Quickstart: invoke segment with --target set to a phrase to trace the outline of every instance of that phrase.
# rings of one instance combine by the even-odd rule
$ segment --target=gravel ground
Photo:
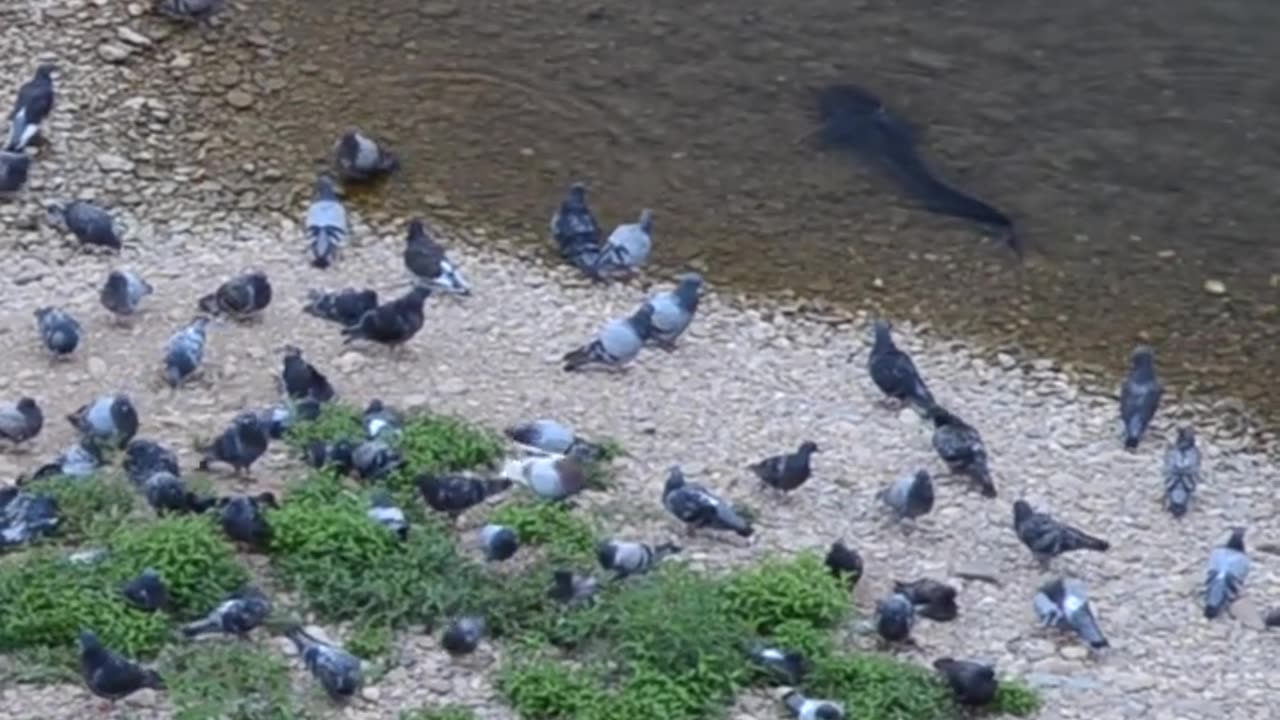
[[[926,327],[897,329],[938,398],[984,432],[1001,498],[987,501],[957,482],[942,484],[938,506],[912,534],[886,524],[873,495],[894,476],[919,466],[941,473],[926,427],[910,412],[884,409],[865,372],[869,318],[832,312],[818,318],[714,291],[715,271],[698,320],[676,353],[650,352],[624,374],[564,375],[558,357],[607,319],[631,309],[645,293],[640,287],[587,288],[562,273],[446,236],[477,291],[471,299],[431,298],[427,326],[401,358],[342,347],[335,327],[301,314],[307,288],[370,285],[390,295],[408,284],[399,259],[404,218],[357,218],[347,256],[328,273],[306,267],[299,226],[305,204],[234,191],[226,179],[205,177],[200,162],[210,137],[186,130],[178,97],[135,90],[144,73],[215,41],[219,33],[171,38],[155,48],[129,42],[118,26],[161,36],[152,19],[129,20],[132,6],[102,1],[5,13],[3,68],[12,88],[31,74],[36,53],[60,62],[60,100],[26,192],[0,208],[5,235],[0,301],[0,397],[36,396],[51,420],[28,456],[0,454],[0,478],[12,478],[73,440],[62,416],[103,391],[128,391],[139,405],[144,433],[184,450],[183,466],[193,466],[190,437],[218,432],[238,410],[270,400],[282,345],[297,344],[350,401],[378,396],[499,425],[537,416],[561,417],[587,434],[616,436],[627,449],[617,488],[583,503],[627,536],[659,540],[676,532],[657,502],[665,468],[679,461],[691,476],[763,510],[761,529],[750,541],[694,539],[685,556],[710,567],[736,566],[765,555],[821,547],[840,536],[861,550],[869,565],[858,606],[865,611],[895,578],[948,578],[961,588],[963,615],[958,623],[918,625],[919,648],[903,653],[923,663],[945,654],[980,657],[1045,689],[1044,718],[1258,718],[1278,688],[1258,612],[1280,594],[1280,578],[1269,555],[1254,551],[1255,571],[1233,616],[1206,623],[1196,594],[1209,550],[1237,523],[1247,524],[1254,547],[1276,536],[1273,466],[1243,448],[1238,434],[1200,425],[1207,478],[1188,517],[1176,523],[1160,508],[1160,461],[1175,421],[1196,417],[1199,409],[1168,404],[1139,453],[1120,450],[1115,397],[1091,394],[1048,359],[1017,366]],[[1035,629],[1029,600],[1044,576],[1011,531],[1011,500],[1023,496],[1111,540],[1112,552],[1061,558],[1054,567],[1086,579],[1112,650],[1090,658],[1079,643]],[[157,376],[165,339],[193,315],[195,299],[226,277],[251,268],[266,270],[275,285],[275,300],[260,324],[211,329],[207,377],[175,394]],[[451,665],[432,638],[409,637],[401,651],[415,663],[392,671],[341,717],[386,718],[417,704],[450,701],[474,705],[484,718],[508,718],[483,674]],[[86,253],[38,220],[45,199],[93,196],[116,210],[130,244],[119,258]],[[816,476],[786,504],[773,504],[743,468],[748,462],[816,440]],[[79,686],[0,689],[0,718],[84,718],[95,702]],[[116,327],[97,303],[98,287],[117,265],[139,270],[158,290],[132,328]],[[36,340],[32,310],[44,304],[59,304],[80,318],[88,337],[74,361],[51,366]],[[165,717],[165,698],[147,692],[122,703],[114,717]],[[258,486],[281,485],[293,466],[278,446],[254,472]],[[745,697],[736,709],[742,718],[776,718],[776,702]],[[994,575],[999,584],[956,579],[958,570]],[[106,42],[135,50],[89,53]],[[871,646],[866,638],[851,632],[849,643]],[[1117,363],[1123,364],[1130,348],[1116,348]]]

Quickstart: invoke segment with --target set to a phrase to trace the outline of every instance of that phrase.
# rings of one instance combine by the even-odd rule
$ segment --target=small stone
[[[105,42],[97,47],[97,52],[100,58],[109,63],[118,64],[123,63],[130,55],[133,51],[130,47],[111,42]]]
[[[121,156],[110,153],[100,153],[95,156],[95,161],[102,171],[110,173],[119,172],[128,173],[134,170],[135,164],[131,161]]]
[[[1088,655],[1087,649],[1078,645],[1068,645],[1060,648],[1059,653],[1064,659],[1076,661],[1085,659]]]
[[[144,35],[126,26],[119,26],[116,31],[117,37],[125,43],[139,47],[146,47],[151,45],[152,41]]]
[[[1002,584],[993,566],[977,563],[971,563],[957,567],[952,573],[953,575],[962,579],[983,582],[998,586]]]
[[[1169,249],[1164,249],[1166,250],[1161,250],[1156,253],[1157,257],[1163,259],[1167,259],[1175,257],[1176,251]]]
[[[419,7],[419,11],[422,16],[432,19],[442,19],[454,16],[459,12],[458,6],[452,2],[440,1],[429,1],[422,3]]]
[[[234,88],[227,93],[225,97],[226,102],[234,108],[240,110],[249,109],[254,103],[254,98],[250,93],[238,88]]]
[[[178,52],[170,62],[170,67],[177,69],[183,69],[190,68],[193,63],[192,57],[190,54]]]
[[[1222,281],[1214,279],[1205,280],[1203,287],[1206,292],[1212,295],[1224,295],[1227,291],[1226,285]]]
[[[367,701],[376,703],[380,698],[380,690],[376,687],[364,687],[361,692],[362,698]]]
[[[99,379],[105,376],[107,371],[107,363],[101,358],[95,356],[88,359],[87,364],[88,372],[92,378]]]
[[[1017,364],[1016,358],[1007,353],[1001,352],[997,354],[997,361],[1002,368],[1008,370],[1014,368]]]

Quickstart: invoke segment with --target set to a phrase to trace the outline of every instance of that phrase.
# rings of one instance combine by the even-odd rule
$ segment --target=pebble
[[[119,44],[112,42],[104,42],[97,47],[97,53],[104,61],[115,64],[123,63],[132,54],[133,49],[128,46]]]
[[[225,100],[230,106],[239,110],[244,110],[252,107],[255,101],[253,95],[239,88],[234,88],[225,94]]]
[[[1204,281],[1203,287],[1206,293],[1217,296],[1224,295],[1227,291],[1227,287],[1222,281],[1214,279],[1209,279]]]
[[[95,161],[99,168],[105,172],[112,173],[128,173],[133,171],[135,167],[134,163],[128,159],[118,155],[110,153],[100,153],[95,156]]]
[[[141,47],[147,47],[153,43],[149,38],[135,30],[125,26],[119,26],[116,31],[117,37],[124,42],[130,45]]]

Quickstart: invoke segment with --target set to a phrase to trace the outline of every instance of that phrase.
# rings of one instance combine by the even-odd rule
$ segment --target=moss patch
[[[169,590],[174,612],[183,617],[203,616],[230,592],[243,586],[248,580],[248,572],[236,559],[233,549],[208,516],[173,516],[138,525],[124,527],[112,536],[108,544],[110,551],[108,566],[115,581],[120,585],[137,576],[144,568],[151,567],[158,571]]]
[[[312,717],[296,704],[285,659],[276,651],[235,642],[207,642],[176,647],[163,657],[159,669],[168,684],[167,694],[175,708],[175,720],[204,720],[208,718],[222,718],[226,720],[301,720]]]
[[[746,621],[755,632],[766,635],[783,623],[807,623],[816,628],[833,628],[844,616],[851,604],[846,585],[832,576],[818,556],[810,551],[785,560],[767,559],[756,567],[731,575],[723,589],[730,609]]]
[[[549,503],[524,500],[505,503],[496,510],[490,522],[511,527],[523,545],[545,545],[554,558],[564,560],[583,560],[594,557],[597,540],[597,532],[593,523],[575,514],[562,503]]]
[[[398,720],[475,720],[476,715],[470,708],[456,705],[451,705],[437,708],[422,708],[401,712]]]

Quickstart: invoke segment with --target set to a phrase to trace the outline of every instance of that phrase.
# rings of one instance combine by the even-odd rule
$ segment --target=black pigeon
[[[422,220],[415,218],[409,225],[403,257],[404,265],[417,282],[426,284],[447,293],[458,295],[470,295],[471,289],[458,267],[448,259],[444,247],[429,234]]]
[[[10,127],[4,150],[10,152],[20,152],[39,135],[40,127],[53,108],[56,95],[51,74],[56,70],[56,66],[50,63],[44,63],[37,66],[34,77],[19,88],[13,107],[9,116]]]
[[[221,462],[232,466],[236,474],[248,471],[252,464],[266,452],[269,442],[269,437],[257,414],[252,412],[244,412],[235,418],[233,425],[216,438],[212,444],[201,450],[203,454],[199,467],[202,471],[207,471],[213,462]]]
[[[1165,505],[1174,517],[1182,517],[1187,513],[1191,498],[1199,483],[1201,470],[1201,456],[1196,444],[1195,431],[1190,427],[1178,428],[1176,442],[1167,450],[1164,462],[1164,473]]]
[[[379,489],[373,493],[370,499],[371,506],[367,512],[369,518],[390,531],[403,541],[408,537],[410,526],[403,510],[396,506],[390,493],[384,489]]]
[[[603,570],[615,572],[614,581],[634,575],[646,573],[668,556],[676,554],[682,551],[681,547],[672,543],[665,543],[655,546],[637,542],[622,541],[610,539],[600,543],[597,548],[597,558]]]
[[[890,324],[882,320],[876,320],[874,324],[874,343],[869,355],[868,367],[871,377],[878,388],[887,396],[901,402],[909,402],[921,409],[927,409],[935,404],[933,398],[910,356],[896,346],[892,338]]]
[[[725,501],[701,485],[688,482],[679,466],[674,466],[669,470],[662,497],[664,507],[673,515],[684,523],[691,534],[697,527],[732,531],[743,537],[749,537],[755,532],[750,523]]]
[[[1120,405],[1120,413],[1124,426],[1124,448],[1131,450],[1137,448],[1157,410],[1163,393],[1163,387],[1157,376],[1154,361],[1154,351],[1151,347],[1143,345],[1136,348],[1131,355],[1131,368],[1127,377],[1121,386]]]
[[[116,230],[113,217],[105,210],[85,201],[73,201],[65,204],[51,203],[46,206],[48,219],[54,226],[67,228],[82,245],[102,247],[119,252],[123,244]]]
[[[140,423],[136,408],[128,396],[121,394],[99,396],[92,402],[82,406],[67,416],[67,420],[78,432],[82,438],[96,442],[115,442],[122,449],[136,436]]]
[[[958,607],[956,601],[957,589],[944,583],[926,578],[909,582],[895,581],[893,587],[895,593],[903,595],[911,601],[919,615],[938,622],[950,622],[958,616]]]
[[[1280,627],[1280,608],[1274,608],[1269,610],[1264,618],[1264,627],[1271,628]]]
[[[768,457],[747,467],[764,483],[775,489],[785,492],[798,488],[811,477],[811,455],[819,451],[815,442],[807,441],[800,445],[796,452]]]
[[[908,642],[915,620],[915,606],[908,597],[900,593],[895,592],[885,599],[877,602],[875,627],[881,637],[890,642]]]
[[[396,154],[385,148],[382,144],[355,128],[348,128],[334,146],[334,163],[339,177],[345,182],[368,182],[391,174],[399,169],[400,163]]]
[[[164,471],[179,477],[181,473],[177,455],[157,442],[144,438],[135,438],[129,442],[124,451],[123,466],[126,476],[135,486],[141,487],[152,474],[159,471]]]
[[[582,576],[565,569],[558,569],[553,572],[552,586],[547,593],[548,597],[571,607],[579,607],[592,602],[601,588],[598,580],[590,576]]]
[[[184,625],[181,629],[183,636],[189,638],[215,633],[244,637],[267,620],[273,609],[270,599],[259,589],[252,587],[247,587],[232,594],[201,619]]]
[[[933,404],[928,411],[936,427],[931,441],[937,453],[945,462],[952,473],[965,475],[978,485],[981,492],[985,497],[993,498],[997,496],[996,488],[991,478],[985,446],[978,431],[942,407]]]
[[[41,408],[35,399],[30,397],[22,397],[15,403],[0,403],[0,438],[16,445],[24,443],[36,437],[43,430],[44,416]]]
[[[56,499],[47,495],[27,492],[16,486],[0,488],[0,548],[23,545],[56,532],[62,520]]]
[[[94,695],[114,702],[145,688],[162,690],[166,687],[162,678],[154,671],[143,667],[104,647],[95,633],[83,629],[79,635],[79,655],[81,674],[87,687]]]
[[[935,500],[934,488],[929,473],[924,470],[918,470],[914,473],[905,475],[897,480],[888,488],[881,492],[880,497],[899,519],[913,519],[928,514],[933,508]]]
[[[998,683],[993,666],[966,660],[956,660],[945,656],[935,661],[932,666],[939,672],[950,688],[957,702],[969,706],[982,706],[990,704],[996,697],[998,690]]]
[[[354,468],[353,456],[355,443],[349,440],[340,440],[333,443],[327,443],[318,440],[312,442],[306,449],[305,458],[309,465],[318,469],[333,467],[344,475],[350,474]]]
[[[200,311],[212,315],[226,315],[238,320],[245,320],[256,316],[270,304],[273,294],[272,287],[266,274],[262,272],[252,272],[234,277],[222,283],[214,292],[200,298],[197,304]]]
[[[126,583],[122,590],[123,597],[134,607],[147,612],[153,612],[167,608],[170,602],[169,590],[160,575],[154,568],[146,568],[138,576]]]
[[[10,194],[21,190],[28,180],[31,163],[30,156],[22,152],[0,151],[0,194]]]
[[[382,440],[369,440],[356,445],[352,451],[351,458],[351,466],[360,480],[371,481],[382,479],[403,467],[405,462],[400,452]]]
[[[465,616],[452,621],[442,634],[441,645],[453,656],[468,654],[474,652],[487,631],[487,626],[483,618],[475,616]]]
[[[423,310],[424,301],[431,295],[431,289],[423,286],[415,286],[406,294],[396,299],[380,305],[363,315],[357,323],[342,330],[345,345],[357,340],[366,340],[394,347],[404,344],[420,331],[425,321]]]
[[[426,474],[416,478],[416,483],[426,502],[431,509],[450,515],[453,519],[470,508],[480,504],[486,499],[506,491],[512,486],[512,481],[505,479],[485,479],[473,477],[453,475],[437,476]]]
[[[304,312],[315,317],[337,323],[345,327],[357,324],[365,314],[378,306],[378,293],[370,289],[345,288],[334,292],[328,292],[313,290],[309,292],[308,302],[304,308]]]
[[[148,503],[160,515],[171,513],[182,514],[200,514],[219,504],[216,497],[201,497],[188,489],[179,476],[166,470],[156,470],[150,474],[142,484],[142,490]]]
[[[82,334],[81,326],[71,315],[56,307],[43,307],[35,311],[34,315],[37,321],[37,328],[46,349],[56,358],[66,357],[75,351],[79,345]]]
[[[313,637],[299,626],[295,625],[285,630],[285,634],[294,644],[301,656],[305,667],[319,682],[331,699],[340,702],[351,698],[359,691],[363,683],[362,665],[360,660],[341,648]]]
[[[164,375],[169,387],[176,389],[199,369],[203,361],[205,347],[207,343],[207,327],[211,319],[204,316],[197,316],[190,324],[171,336],[168,342],[164,359]]]
[[[514,556],[520,546],[517,534],[512,528],[500,525],[489,524],[483,527],[481,531],[481,541],[486,561],[504,561]]]
[[[362,421],[367,437],[372,440],[382,439],[392,441],[399,439],[403,430],[404,420],[399,413],[388,407],[379,399],[374,398],[368,405],[362,415]]]
[[[854,586],[860,579],[864,570],[864,563],[859,553],[848,547],[840,540],[833,542],[825,558],[825,564],[835,578],[845,577],[850,587]]]
[[[1067,552],[1080,550],[1107,551],[1110,546],[1108,542],[1090,535],[1079,529],[1056,520],[1048,513],[1034,511],[1030,504],[1023,500],[1019,500],[1014,503],[1014,521],[1013,526],[1020,540],[1032,553],[1042,566],[1046,566],[1051,559]]]
[[[752,661],[762,668],[774,679],[785,685],[792,686],[799,685],[808,673],[811,665],[802,653],[757,643],[750,650],[749,655]]]
[[[284,349],[283,366],[281,378],[285,393],[288,397],[296,400],[313,399],[321,403],[328,402],[334,398],[335,393],[327,378],[312,365],[303,358],[301,349],[288,344]]]
[[[596,277],[596,267],[600,256],[602,231],[587,203],[585,186],[580,182],[574,182],[551,219],[550,228],[560,256],[575,267],[592,277]]]
[[[220,499],[217,503],[221,506],[220,523],[226,535],[233,540],[243,543],[257,550],[264,550],[268,548],[272,537],[272,530],[266,518],[264,508],[279,508],[273,492],[263,492],[256,496],[246,496],[240,495]]]

